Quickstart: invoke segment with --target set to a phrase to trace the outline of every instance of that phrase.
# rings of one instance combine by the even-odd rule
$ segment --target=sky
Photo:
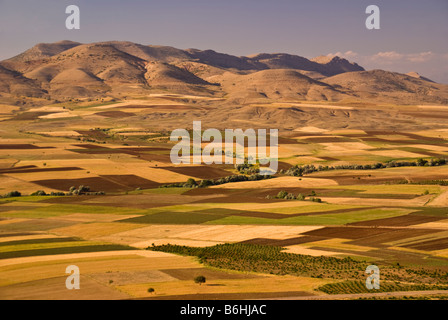
[[[405,73],[414,71],[437,82],[448,83],[448,0],[312,0],[308,1],[292,0],[132,0],[125,1],[110,0],[0,0],[0,60],[12,57],[39,43],[69,40],[85,43],[114,40],[123,40],[146,44],[171,46],[182,49],[192,48],[213,50],[239,56],[260,53],[289,53],[311,58],[321,55],[339,55],[359,64],[368,70],[381,69]],[[68,15],[64,12],[68,5],[77,5],[80,10],[80,30],[68,30],[64,24]],[[364,23],[369,15],[365,11],[368,5],[377,5],[380,11],[380,30],[368,30]]]

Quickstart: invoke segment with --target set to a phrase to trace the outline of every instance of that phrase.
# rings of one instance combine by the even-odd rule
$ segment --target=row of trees
[[[246,162],[247,163],[239,164],[235,164],[235,169],[240,173],[248,175],[258,174],[260,171],[259,167],[253,164],[250,164]]]
[[[415,161],[392,161],[385,163],[380,163],[360,165],[355,164],[351,165],[321,166],[323,165],[316,166],[312,164],[304,165],[296,165],[286,170],[281,169],[279,173],[294,176],[301,176],[315,172],[321,171],[340,170],[370,170],[397,167],[420,166],[439,166],[447,164],[447,159],[439,158],[426,160],[426,159],[421,158]]]
[[[183,188],[205,188],[209,186],[222,184],[234,182],[249,181],[255,181],[272,178],[272,176],[266,175],[254,174],[249,176],[245,175],[233,175],[217,179],[210,179],[200,180],[199,182],[192,178],[190,178],[184,183],[178,183],[168,184],[160,186],[160,188],[185,187]]]
[[[21,196],[21,193],[18,191],[11,191],[7,193],[2,196],[0,196],[0,198],[4,198],[19,197]]]
[[[301,193],[300,193],[296,196],[293,194],[286,191],[282,190],[277,195],[273,197],[269,195],[265,197],[268,199],[274,198],[276,199],[295,200],[304,201],[306,200],[306,196]],[[321,203],[323,201],[319,198],[315,197],[316,195],[317,194],[313,191],[312,190],[310,198],[308,200],[310,201],[317,202]]]
[[[53,191],[49,193],[47,193],[43,190],[39,190],[34,192],[29,195],[32,196],[60,196],[83,195],[105,195],[104,191],[93,192],[91,191],[89,186],[85,186],[81,185],[82,186],[76,187],[74,186],[70,187],[69,192],[66,193],[62,192],[55,192]],[[0,198],[5,198],[18,197],[22,196],[21,192],[17,191],[11,191],[2,196],[0,196]]]

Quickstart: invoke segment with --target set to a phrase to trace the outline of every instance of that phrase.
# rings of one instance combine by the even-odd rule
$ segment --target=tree
[[[426,165],[428,161],[424,159],[420,158],[417,160],[417,165],[420,166],[424,166]]]
[[[46,192],[42,190],[39,190],[31,194],[31,196],[45,196],[46,194]]]
[[[194,281],[195,283],[199,283],[200,286],[201,284],[206,282],[206,278],[203,276],[201,275],[196,277],[195,276]]]
[[[195,187],[197,186],[197,182],[192,178],[189,178],[183,186],[183,187],[190,188]]]
[[[277,195],[276,198],[283,199],[287,197],[288,193],[285,191],[284,190],[280,191]]]
[[[10,192],[9,192],[4,196],[5,198],[14,197],[20,197],[21,195],[22,194],[18,191],[12,191]]]

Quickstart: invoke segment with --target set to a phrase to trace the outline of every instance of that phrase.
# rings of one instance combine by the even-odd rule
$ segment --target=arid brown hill
[[[230,102],[246,103],[268,101],[338,101],[345,100],[354,101],[385,102],[405,104],[427,103],[448,104],[448,86],[432,82],[426,78],[412,74],[407,75],[380,70],[366,71],[359,65],[338,57],[318,57],[311,60],[299,56],[280,53],[269,54],[263,53],[245,57],[239,57],[208,50],[189,49],[183,50],[165,46],[153,46],[121,41],[115,41],[85,44],[69,41],[62,41],[54,43],[40,44],[12,58],[0,62],[0,96],[8,98],[35,97],[63,100],[74,98],[121,97],[136,94],[144,94],[152,92],[165,92],[203,95],[228,98]]]

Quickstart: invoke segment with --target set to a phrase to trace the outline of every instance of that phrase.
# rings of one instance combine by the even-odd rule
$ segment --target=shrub
[[[41,190],[39,190],[37,191],[32,193],[31,196],[43,196],[47,195],[45,191]]]
[[[18,191],[11,191],[4,195],[5,198],[14,197],[20,197],[21,195],[22,194]]]
[[[201,275],[196,277],[195,276],[194,281],[195,283],[199,283],[200,286],[201,284],[206,282],[206,278],[203,276]]]
[[[280,191],[277,195],[276,198],[281,199],[285,199],[288,195],[289,194],[285,191],[284,190]]]

